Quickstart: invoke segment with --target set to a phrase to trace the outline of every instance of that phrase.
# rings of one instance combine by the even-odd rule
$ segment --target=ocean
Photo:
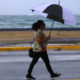
[[[17,29],[15,28],[20,29],[21,28],[25,29],[32,28],[32,24],[38,20],[43,20],[46,24],[46,28],[51,28],[51,26],[53,22],[53,20],[48,19],[41,16],[35,15],[0,15],[0,29]],[[80,28],[80,15],[76,15],[75,17],[77,22],[77,26],[73,27],[75,26],[65,25],[55,21],[54,24],[53,28]]]

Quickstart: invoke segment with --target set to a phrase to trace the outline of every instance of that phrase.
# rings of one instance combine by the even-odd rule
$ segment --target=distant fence
[[[4,29],[0,29],[0,31],[24,31],[33,30],[30,28],[13,28],[7,29],[8,28]],[[80,28],[54,28],[51,30],[60,31],[80,31]],[[50,30],[50,28],[46,28],[45,30]]]

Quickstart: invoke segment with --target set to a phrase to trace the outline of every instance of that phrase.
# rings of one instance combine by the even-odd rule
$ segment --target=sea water
[[[26,28],[32,28],[32,24],[36,22],[38,20],[43,20],[46,24],[46,28],[51,28],[51,26],[53,22],[53,20],[48,19],[43,17],[44,16],[34,15],[29,16],[31,15],[0,15],[0,29],[11,29],[20,28],[18,29],[22,28],[26,29],[24,28],[28,29]],[[80,28],[80,16],[78,15],[75,16],[77,22],[77,26],[65,25],[61,23],[54,21],[54,24],[53,28]]]

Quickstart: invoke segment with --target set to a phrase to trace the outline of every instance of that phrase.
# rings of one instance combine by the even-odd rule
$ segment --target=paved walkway
[[[0,80],[25,80],[25,76],[27,72],[29,66],[32,59],[28,57],[28,52],[26,51],[8,51],[6,52],[0,52]],[[80,80],[80,51],[48,51],[50,62],[51,65],[54,71],[63,74],[60,77],[55,79],[56,80]],[[50,80],[50,76],[42,60],[40,59],[38,63],[35,66],[32,74],[38,79],[36,80]]]

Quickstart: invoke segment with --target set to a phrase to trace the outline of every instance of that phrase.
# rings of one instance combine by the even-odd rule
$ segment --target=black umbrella
[[[68,24],[71,25],[76,26],[76,22],[75,18],[71,12],[71,11],[68,10],[60,5],[56,4],[46,3],[44,3],[40,5],[33,9],[32,10],[32,11],[45,17],[51,19],[55,21],[57,21],[64,24]],[[54,24],[53,22],[52,26],[53,28],[53,24]]]

